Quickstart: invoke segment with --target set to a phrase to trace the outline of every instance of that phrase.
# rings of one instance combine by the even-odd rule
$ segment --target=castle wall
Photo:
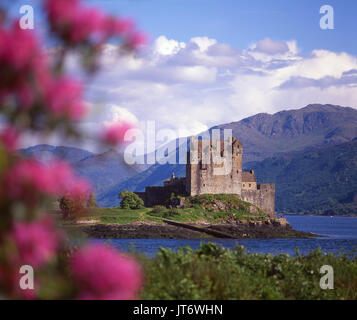
[[[165,205],[167,201],[170,197],[173,192],[176,195],[182,195],[186,193],[186,186],[185,179],[181,178],[174,184],[169,185],[165,186],[148,186],[145,188],[145,192],[135,192],[144,202],[145,207],[151,207],[157,205]]]
[[[253,190],[243,189],[242,190],[240,198],[245,201],[252,203],[260,208],[271,217],[275,217],[275,184],[257,184],[257,190]]]
[[[197,144],[193,143],[194,140],[191,140],[191,150],[197,150],[197,158],[191,158],[191,153],[187,153],[186,177],[186,190],[189,195],[208,194],[241,194],[242,172],[242,158],[243,148],[241,143],[235,138],[233,138],[232,151],[232,169],[228,174],[222,175],[218,175],[214,173],[214,170],[223,166],[223,164],[217,165],[213,163],[212,146],[210,141],[204,141],[200,140]],[[209,157],[210,155],[210,164],[205,164],[202,155],[202,150],[207,147],[210,148]],[[224,141],[220,141],[221,153],[221,157],[224,153]]]
[[[257,183],[255,182],[242,182],[242,191],[243,189],[248,190],[257,190]]]

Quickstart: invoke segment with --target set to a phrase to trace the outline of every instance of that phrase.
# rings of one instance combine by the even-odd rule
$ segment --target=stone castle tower
[[[242,184],[242,162],[243,146],[241,142],[233,136],[232,141],[232,151],[225,153],[223,140],[214,141],[210,140],[197,140],[191,137],[190,142],[190,150],[187,154],[186,177],[186,190],[189,195],[206,194],[241,194]],[[225,163],[218,164],[214,162],[214,154],[215,150],[218,150],[218,157],[231,157],[232,162],[228,165]],[[224,165],[226,165],[228,169],[226,174],[218,174],[214,171],[220,170],[224,171]]]
[[[136,192],[143,200],[147,207],[158,205],[164,205],[170,197],[171,194],[186,196],[193,196],[201,194],[233,194],[242,200],[249,202],[257,206],[272,217],[275,217],[275,185],[258,183],[253,170],[243,173],[242,166],[243,144],[233,136],[231,144],[225,144],[223,140],[197,140],[193,138],[190,139],[190,150],[187,154],[186,174],[185,178],[177,178],[172,173],[172,177],[165,180],[163,186],[147,186],[144,192]]]

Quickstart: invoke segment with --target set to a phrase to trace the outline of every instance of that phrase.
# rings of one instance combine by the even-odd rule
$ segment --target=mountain
[[[243,162],[264,160],[266,158],[289,152],[306,150],[310,148],[320,146],[335,145],[350,141],[357,136],[357,110],[347,107],[343,107],[332,105],[313,104],[300,109],[294,110],[283,111],[273,114],[261,113],[244,119],[240,121],[221,125],[211,128],[210,130],[218,128],[223,129],[232,129],[233,135],[240,139],[243,144],[244,155]]]
[[[339,145],[347,147],[349,142],[354,145],[353,139],[357,136],[357,110],[347,107],[313,104],[297,110],[282,111],[274,114],[259,114],[239,121],[210,128],[233,129],[233,135],[243,142],[244,153],[243,162],[244,167],[256,169],[259,180],[263,182],[275,182],[277,190],[277,210],[283,212],[298,212],[305,211],[322,213],[332,208],[341,208],[347,212],[350,205],[348,201],[354,197],[355,190],[352,182],[345,183],[339,174],[346,170],[342,175],[347,179],[353,176],[354,172],[352,161],[353,152],[347,153],[346,158],[340,159],[338,154],[345,149],[338,149]],[[71,162],[78,174],[92,181],[99,206],[116,206],[119,202],[116,196],[123,190],[143,191],[146,185],[161,185],[163,180],[171,176],[173,170],[178,177],[185,177],[185,166],[168,164],[162,165],[156,164],[151,166],[145,165],[128,166],[123,159],[123,155],[112,150],[99,154],[94,154],[85,150],[68,147],[57,147],[46,145],[41,145],[21,150],[24,156],[35,156],[45,161],[56,156]],[[341,168],[337,176],[320,169],[320,165],[329,169],[335,168]],[[172,141],[168,143],[173,151],[178,145],[178,141]],[[168,158],[173,159],[178,156],[172,151]],[[308,154],[312,157],[309,162],[303,156]],[[301,192],[309,197],[298,197]],[[350,192],[347,184],[352,185]],[[328,190],[329,194],[325,194],[323,190]],[[325,165],[327,158],[329,162]]]
[[[357,156],[355,149],[357,133],[357,111],[351,108],[329,105],[310,105],[301,109],[279,112],[273,115],[261,114],[228,124],[218,126],[213,128],[232,128],[234,136],[238,137],[243,143],[244,151],[243,166],[247,169],[255,169],[259,181],[276,183],[276,207],[278,212],[331,214],[335,212],[349,214],[353,212],[357,213],[354,200],[357,193],[357,188],[351,179],[357,180],[355,160]],[[169,177],[173,170],[178,177],[185,177],[185,165],[161,165],[155,164],[145,171],[122,182],[115,185],[102,195],[101,202],[106,206],[117,205],[116,195],[122,190],[143,191],[146,185],[161,185],[163,180]],[[251,162],[257,159],[264,161]]]
[[[20,150],[20,154],[25,157],[34,157],[44,162],[49,161],[53,159],[62,159],[67,161],[72,164],[81,160],[85,159],[94,155],[94,154],[88,151],[82,149],[71,147],[58,146],[54,146],[44,144],[38,145],[26,148]]]
[[[142,171],[143,167],[139,165],[128,165],[124,160],[123,154],[119,153],[114,150],[109,150],[109,151],[83,159],[73,164],[74,168],[78,174],[88,179],[92,184],[94,188],[97,199],[101,199],[101,194],[114,185],[124,181]]]
[[[73,167],[77,174],[89,180],[93,186],[96,197],[101,199],[101,194],[114,185],[124,181],[142,171],[148,167],[147,165],[135,165],[131,166],[125,163],[124,158],[122,153],[119,153],[114,150],[109,150],[100,154],[95,154],[85,150],[77,148],[62,146],[39,145],[19,150],[20,154],[25,157],[33,157],[39,159],[40,161],[47,162],[56,159],[62,159],[68,161]],[[102,204],[98,202],[100,206]]]
[[[336,214],[357,215],[357,138],[352,141],[335,146],[320,147],[304,152],[289,153],[279,157],[269,158],[259,162],[246,163],[246,169],[254,169],[258,181],[262,181],[276,184],[276,211],[281,213],[316,214],[332,215]]]
[[[327,215],[342,214],[348,215],[357,214],[357,137],[353,141],[334,146],[315,147],[307,151],[294,152],[256,162],[249,162],[244,164],[244,170],[254,169],[258,182],[276,183],[276,211],[280,213],[313,214],[323,214]],[[121,190],[143,191],[147,185],[162,185],[162,181],[169,177],[174,170],[176,177],[185,177],[185,165],[160,165],[156,164],[141,173],[134,176],[121,183],[115,185],[102,195],[100,202],[102,206],[117,206],[119,202],[117,196]]]

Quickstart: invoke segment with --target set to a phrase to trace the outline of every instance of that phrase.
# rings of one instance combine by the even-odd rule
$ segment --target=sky
[[[275,0],[252,0],[248,1],[222,0],[87,0],[88,4],[97,6],[116,15],[133,17],[140,29],[145,31],[151,38],[147,46],[136,54],[118,59],[114,58],[115,45],[107,45],[102,58],[102,70],[88,86],[86,99],[91,108],[91,113],[82,125],[89,130],[105,123],[112,123],[124,119],[142,124],[149,120],[155,121],[158,128],[175,129],[181,137],[196,134],[214,125],[237,121],[261,112],[274,113],[283,110],[300,108],[312,103],[333,104],[357,108],[357,0],[301,0],[297,1]],[[324,30],[320,29],[320,8],[325,4],[334,8],[334,30]],[[74,60],[68,62],[69,71],[75,76],[79,68]],[[30,3],[36,0],[22,1]]]

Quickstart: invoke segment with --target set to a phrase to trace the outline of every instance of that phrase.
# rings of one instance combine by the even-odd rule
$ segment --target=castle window
[[[251,184],[249,184],[249,187],[251,187]]]
[[[207,170],[207,164],[203,164],[202,161],[202,160],[199,162],[200,170]]]

